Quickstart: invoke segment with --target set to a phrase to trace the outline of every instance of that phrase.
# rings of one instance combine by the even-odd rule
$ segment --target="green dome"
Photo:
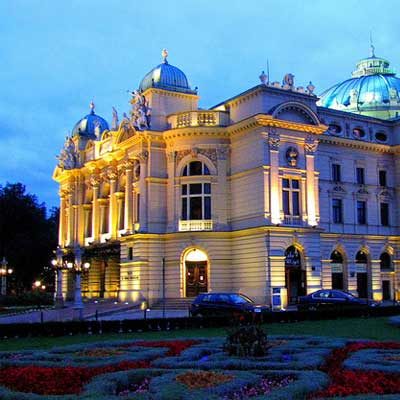
[[[329,108],[385,119],[390,119],[400,115],[400,79],[395,76],[395,72],[389,68],[390,64],[388,60],[375,56],[373,50],[371,56],[361,60],[357,64],[356,69],[352,74],[352,78],[337,84],[333,86],[321,94],[318,105]]]

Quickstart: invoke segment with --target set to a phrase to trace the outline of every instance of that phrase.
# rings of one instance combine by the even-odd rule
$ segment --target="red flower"
[[[181,354],[181,352],[194,345],[201,342],[194,340],[176,340],[174,341],[156,341],[152,342],[152,341],[146,342],[148,341],[137,342],[129,345],[130,347],[132,346],[155,347],[155,348],[160,347],[166,347],[170,349],[166,354],[166,356],[177,356]]]
[[[79,394],[83,387],[95,376],[102,374],[124,370],[149,367],[149,361],[125,361],[114,365],[86,368],[88,367],[50,367],[28,366],[21,366],[7,367],[0,369],[0,384],[9,388],[15,391],[26,392],[30,392],[45,395]]]
[[[330,376],[331,382],[327,389],[313,394],[310,398],[354,395],[367,393],[382,394],[391,394],[400,393],[400,373],[386,373],[378,371],[350,370],[343,369],[343,363],[350,353],[364,349],[400,349],[400,343],[392,342],[380,343],[382,342],[355,342],[349,344],[342,348],[334,350],[320,369],[325,372]]]

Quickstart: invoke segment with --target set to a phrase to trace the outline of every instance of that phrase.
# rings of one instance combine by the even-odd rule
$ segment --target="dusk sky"
[[[136,89],[144,75],[161,61],[161,49],[168,48],[169,63],[185,71],[192,87],[199,86],[200,107],[210,107],[259,83],[258,77],[269,61],[271,81],[281,81],[286,72],[294,73],[296,86],[306,86],[311,79],[319,93],[338,82],[349,78],[358,60],[369,55],[369,38],[371,30],[377,55],[387,58],[395,69],[400,70],[400,48],[398,14],[399,0],[373,1],[338,0],[260,1],[211,1],[63,0],[0,0],[0,185],[10,182],[21,182],[50,207],[58,205],[57,185],[51,177],[66,135],[70,133],[75,123],[89,112],[89,102],[93,100],[98,114],[110,122],[112,106],[116,107],[120,115],[129,111],[129,94],[125,91]]]

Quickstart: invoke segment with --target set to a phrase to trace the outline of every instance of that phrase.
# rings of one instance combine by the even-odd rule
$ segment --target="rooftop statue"
[[[112,121],[112,130],[117,130],[118,128],[119,123],[118,118],[118,114],[117,110],[113,107],[112,108],[112,116],[113,114]]]
[[[288,73],[284,76],[283,80],[283,84],[284,86],[287,85],[291,90],[294,86],[294,75],[290,73]]]
[[[67,136],[64,145],[63,149],[61,150],[60,155],[56,157],[59,161],[58,166],[62,169],[67,169],[65,170],[73,169],[79,166],[79,153],[74,142],[71,137]]]
[[[150,122],[151,110],[145,97],[143,94],[136,90],[131,92],[132,98],[132,102],[131,119],[133,126],[139,130],[146,129],[150,129]]]

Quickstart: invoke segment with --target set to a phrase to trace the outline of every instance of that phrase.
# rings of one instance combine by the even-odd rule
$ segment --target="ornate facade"
[[[86,258],[91,260],[91,268],[83,278],[83,293],[88,297],[118,298],[122,301],[145,301],[151,304],[162,296],[162,260],[165,259],[166,298],[192,297],[203,291],[240,291],[260,301],[272,302],[272,290],[280,289],[285,304],[296,302],[298,296],[323,288],[338,288],[376,300],[400,298],[400,271],[398,195],[400,180],[400,121],[395,116],[400,107],[396,86],[399,80],[388,67],[387,61],[372,56],[357,66],[378,79],[388,73],[394,80],[387,92],[375,86],[366,98],[353,91],[345,98],[343,91],[333,100],[335,89],[327,90],[319,100],[311,83],[305,88],[295,86],[293,74],[285,75],[283,82],[269,82],[267,74],[261,73],[260,84],[207,110],[199,110],[197,91],[191,89],[184,73],[168,63],[167,52],[163,52],[164,62],[148,73],[132,96],[132,110],[119,121],[115,108],[111,127],[93,111],[76,124],[61,153],[53,177],[60,185],[60,216],[59,245],[68,259],[76,243],[84,246]],[[63,288],[67,296],[72,293],[72,277],[65,273]],[[355,79],[364,79],[362,72]]]

